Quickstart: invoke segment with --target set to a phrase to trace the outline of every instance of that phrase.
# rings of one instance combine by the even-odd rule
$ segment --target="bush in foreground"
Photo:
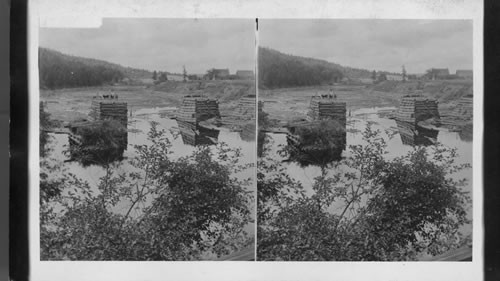
[[[281,165],[271,159],[260,159],[258,167],[258,260],[285,260],[294,261],[303,260],[352,261],[413,260],[424,254],[436,255],[467,243],[467,238],[460,235],[459,228],[468,222],[467,209],[471,198],[460,188],[466,180],[455,180],[450,176],[469,165],[455,165],[456,151],[439,145],[431,148],[417,147],[406,155],[390,160],[384,158],[387,146],[377,131],[372,131],[369,126],[363,134],[366,145],[350,145],[351,157],[343,160],[334,167],[327,165],[322,166],[322,175],[314,179],[312,196],[306,195],[301,184],[291,179]]]

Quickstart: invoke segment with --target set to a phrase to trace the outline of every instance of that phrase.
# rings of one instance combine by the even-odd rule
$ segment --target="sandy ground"
[[[251,85],[254,81],[203,81],[202,90],[197,90],[198,82],[192,82],[184,84],[168,84],[157,86],[114,86],[89,88],[54,90],[41,90],[40,96],[41,100],[47,102],[47,110],[53,119],[64,123],[88,117],[92,97],[99,93],[104,94],[112,92],[119,95],[119,100],[128,101],[129,111],[133,113],[140,109],[162,107],[175,107],[179,106],[184,95],[202,93],[210,97],[219,99],[219,106],[222,116],[229,116],[235,108],[240,97],[249,94],[255,94],[255,89]],[[351,111],[362,108],[383,107],[397,107],[400,99],[406,93],[393,91],[385,92],[373,90],[373,86],[345,85],[321,86],[277,89],[271,90],[259,90],[258,100],[264,102],[264,111],[269,114],[269,118],[285,122],[299,118],[304,118],[309,106],[310,98],[317,94],[326,94],[332,88],[338,100],[347,102],[347,115]],[[451,109],[455,100],[453,95],[446,99],[441,98],[445,94],[435,93],[435,97],[440,99],[439,106],[441,113]]]
[[[188,83],[174,87],[132,86],[112,86],[68,89],[52,90],[40,90],[40,100],[46,103],[46,108],[52,119],[62,124],[87,118],[90,111],[90,107],[93,97],[99,94],[117,94],[119,97],[118,101],[125,101],[128,103],[129,113],[133,114],[140,109],[171,107],[177,107],[181,104],[182,100],[185,95],[202,93],[210,97],[219,99],[219,108],[223,116],[228,115],[233,111],[237,104],[240,96],[254,94],[254,88],[248,88],[248,84],[253,84],[253,81],[228,82],[211,81],[204,84],[207,88],[201,90],[195,90],[196,86],[195,83]],[[219,88],[213,89],[214,84]]]
[[[373,107],[382,107],[397,106],[401,95],[393,93],[379,92],[371,91],[364,86],[321,86],[317,87],[312,87],[292,88],[272,90],[259,90],[259,100],[264,102],[264,111],[269,114],[269,118],[283,121],[287,121],[299,118],[305,118],[311,97],[317,94],[328,94],[329,89],[333,88],[338,100],[346,102],[347,106],[347,112],[362,108]]]
[[[264,112],[269,113],[269,118],[285,122],[299,118],[305,118],[311,97],[318,94],[328,94],[330,89],[333,89],[334,93],[339,101],[346,102],[347,108],[347,115],[351,111],[363,108],[384,107],[397,107],[402,96],[409,92],[404,92],[388,91],[390,92],[375,91],[372,86],[343,85],[337,86],[322,86],[278,89],[268,90],[259,90],[258,100],[264,102]],[[439,103],[439,110],[441,114],[448,112],[453,109],[458,97],[454,97],[445,93],[437,92],[428,95],[438,99]]]

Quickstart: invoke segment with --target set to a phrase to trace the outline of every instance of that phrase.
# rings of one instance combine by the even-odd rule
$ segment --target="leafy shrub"
[[[88,183],[69,173],[63,173],[59,175],[63,195],[44,200],[40,212],[47,215],[41,217],[40,238],[41,260],[195,260],[211,258],[229,253],[247,246],[252,240],[243,229],[251,220],[251,207],[252,197],[246,188],[250,183],[249,179],[240,180],[233,175],[250,167],[239,163],[240,151],[219,143],[214,149],[207,146],[199,147],[190,155],[177,159],[172,159],[172,146],[164,131],[158,130],[154,122],[147,136],[151,144],[135,146],[137,156],[126,161],[134,168],[122,173],[119,163],[104,166],[105,175],[99,179],[96,190],[91,188]],[[56,212],[52,209],[59,205],[61,210]]]
[[[298,162],[301,166],[316,165],[323,165],[331,162],[340,160],[342,151],[344,150],[346,142],[346,132],[344,127],[338,122],[334,120],[324,120],[317,122],[312,122],[291,128],[292,140],[289,136],[289,143],[283,152],[287,156],[292,160]]]
[[[76,128],[76,135],[80,138],[81,142],[80,144],[74,143],[71,144],[68,151],[72,158],[87,166],[92,164],[105,165],[117,160],[122,159],[123,153],[127,146],[127,129],[118,121],[109,119],[111,120],[97,121],[88,123]]]
[[[271,159],[261,159],[258,168],[258,260],[347,260],[351,261],[370,260],[414,260],[424,254],[436,255],[463,245],[468,239],[459,232],[460,227],[469,222],[466,215],[471,199],[461,188],[466,180],[455,180],[450,176],[470,165],[455,165],[456,150],[437,145],[429,148],[419,147],[405,155],[391,160],[385,159],[387,145],[377,132],[368,127],[363,134],[366,145],[353,145],[349,147],[352,157],[343,160],[335,166],[343,169],[333,169],[326,164],[322,166],[322,175],[314,179],[312,196],[306,195],[301,185],[289,177],[283,167]],[[336,212],[330,211],[335,203]]]

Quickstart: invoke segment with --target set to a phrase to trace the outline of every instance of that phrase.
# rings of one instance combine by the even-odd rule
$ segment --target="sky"
[[[321,20],[301,19],[288,20],[284,19],[259,19],[259,45],[272,48],[284,53],[321,59],[347,66],[372,70],[380,70],[394,72],[400,72],[404,64],[408,73],[423,73],[430,68],[449,68],[452,74],[458,69],[473,69],[472,59],[473,55],[472,44],[472,21],[464,20],[371,20],[325,19]]]
[[[255,20],[250,19],[110,19],[105,18],[99,28],[39,28],[39,46],[56,50],[66,54],[103,60],[135,68],[182,73],[184,64],[188,73],[202,74],[211,68],[229,68],[230,72],[234,74],[238,70],[255,70]]]
[[[317,58],[347,66],[373,70],[400,72],[403,64],[408,73],[423,73],[430,68],[449,68],[452,73],[457,69],[472,69],[472,22],[465,20],[410,20],[308,19],[259,19],[258,39],[260,46],[269,47],[288,54]],[[57,50],[67,54],[104,60],[136,68],[181,73],[184,64],[188,73],[202,74],[211,68],[229,68],[232,74],[237,70],[253,70],[255,65],[255,21],[251,19],[113,19],[105,18],[99,28],[40,28],[39,40],[40,46]]]

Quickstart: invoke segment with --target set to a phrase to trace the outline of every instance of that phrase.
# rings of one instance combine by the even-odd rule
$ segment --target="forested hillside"
[[[341,65],[317,59],[303,57],[284,54],[278,51],[269,48],[259,47],[259,79],[260,87],[265,88],[276,88],[318,85],[339,82],[343,77],[352,78],[367,78],[371,75],[370,71],[341,66]]]
[[[132,80],[151,77],[152,73],[148,71],[130,68],[100,60],[67,55],[56,51],[44,48],[39,48],[39,58],[40,88],[45,88],[52,89],[97,86],[105,85],[122,81],[125,77]]]

